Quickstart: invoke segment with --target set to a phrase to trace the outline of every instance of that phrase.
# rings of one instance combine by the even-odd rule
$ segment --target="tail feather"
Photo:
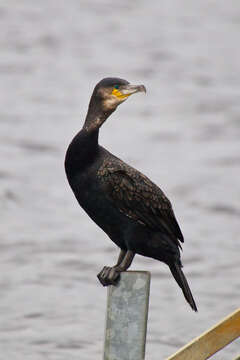
[[[175,263],[171,263],[173,264],[169,264],[170,269],[173,276],[178,284],[181,288],[183,293],[186,300],[194,311],[197,311],[197,307],[194,300],[193,296],[190,289],[186,278],[181,268],[181,264]]]

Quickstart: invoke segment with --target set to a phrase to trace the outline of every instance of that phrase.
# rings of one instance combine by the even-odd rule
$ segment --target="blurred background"
[[[148,91],[146,97],[140,94],[131,98],[117,110],[101,129],[100,143],[112,152],[143,172],[162,188],[171,200],[185,237],[182,260],[184,268],[199,309],[197,314],[192,312],[166,266],[153,260],[137,256],[131,268],[151,271],[152,278],[146,359],[155,360],[166,357],[239,306],[240,279],[239,275],[240,155],[240,55],[239,45],[240,23],[240,5],[239,1],[143,1],[54,0],[28,1],[9,0],[0,2],[0,102],[0,251],[1,255],[0,298],[0,359],[23,360],[55,360],[76,359],[93,360],[102,358],[106,301],[106,290],[98,282],[96,275],[104,265],[114,265],[119,250],[79,207],[66,181],[63,164],[66,148],[83,123],[91,93],[96,83],[106,76],[122,77],[133,83],[144,83]],[[218,359],[231,359],[239,350],[240,342],[236,341],[213,358]]]

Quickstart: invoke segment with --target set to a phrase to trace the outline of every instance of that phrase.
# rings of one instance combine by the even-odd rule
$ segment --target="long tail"
[[[180,286],[183,292],[185,298],[190,305],[193,310],[197,312],[197,308],[193,297],[186,278],[181,268],[182,267],[181,264],[179,264],[175,262],[176,263],[169,264],[169,269],[170,267],[171,272],[179,286]]]

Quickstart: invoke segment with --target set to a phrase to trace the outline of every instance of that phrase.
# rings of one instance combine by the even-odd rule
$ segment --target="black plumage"
[[[126,270],[130,266],[135,254],[138,254],[160,260],[168,265],[176,281],[181,288],[186,299],[194,311],[198,310],[183,272],[179,248],[181,248],[180,242],[184,241],[183,236],[175,216],[170,202],[160,188],[152,182],[144,175],[110,153],[98,144],[99,129],[104,122],[118,106],[134,93],[146,90],[143,85],[131,85],[125,80],[117,78],[106,78],[99,82],[94,89],[90,102],[84,126],[71,142],[66,153],[65,164],[66,174],[70,185],[79,203],[92,219],[110,238],[121,250],[117,264],[112,267],[105,267],[98,275],[100,282],[105,285],[115,284],[121,272]]]

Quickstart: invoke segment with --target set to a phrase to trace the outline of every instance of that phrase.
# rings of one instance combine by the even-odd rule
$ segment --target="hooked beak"
[[[144,85],[133,85],[129,84],[127,85],[123,85],[125,86],[121,87],[121,90],[120,90],[123,95],[127,97],[135,93],[140,92],[145,92],[146,94],[146,89]]]

